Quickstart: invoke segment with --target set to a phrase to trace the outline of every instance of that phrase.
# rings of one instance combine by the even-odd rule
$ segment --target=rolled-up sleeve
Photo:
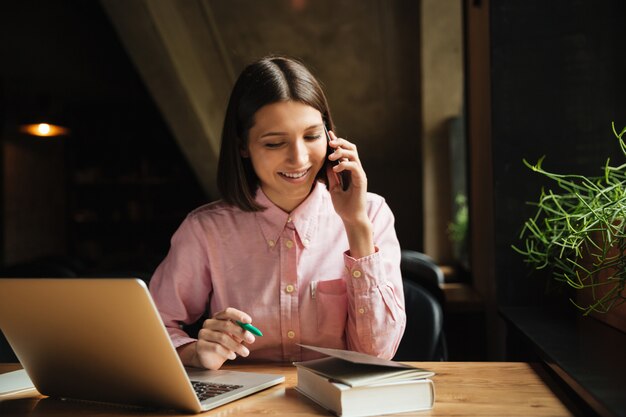
[[[205,312],[212,287],[204,234],[198,219],[191,213],[183,222],[172,237],[170,249],[166,257],[158,267],[152,277],[149,286],[151,294],[174,346],[178,347],[196,340],[188,336],[180,327],[184,324],[190,324],[198,320]]]
[[[394,227],[394,216],[383,199],[370,215],[374,230],[375,254],[355,260],[346,252],[344,256],[348,301],[347,345],[349,349],[389,359],[394,356],[404,332],[406,320],[400,263],[400,248]]]

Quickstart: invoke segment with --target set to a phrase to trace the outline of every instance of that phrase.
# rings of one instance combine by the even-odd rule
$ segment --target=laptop
[[[135,278],[119,279],[85,278],[55,279],[50,278],[30,279],[0,279],[0,328],[38,391],[46,396],[156,408],[173,409],[196,413],[211,409],[283,382],[285,378],[279,375],[221,370],[186,369],[181,363],[144,282]]]

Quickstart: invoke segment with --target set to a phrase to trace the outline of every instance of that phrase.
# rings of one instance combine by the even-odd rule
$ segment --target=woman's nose
[[[297,165],[302,164],[307,162],[308,156],[308,150],[304,141],[299,139],[292,144],[289,149],[289,161]]]

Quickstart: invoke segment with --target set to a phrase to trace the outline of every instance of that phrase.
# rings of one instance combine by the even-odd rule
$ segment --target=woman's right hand
[[[242,311],[229,307],[223,311],[216,313],[212,318],[205,320],[199,332],[197,342],[189,343],[178,348],[178,353],[184,365],[215,370],[220,368],[226,360],[232,360],[239,356],[247,357],[250,352],[243,342],[250,344],[255,341],[255,337],[248,331],[239,326],[235,321],[240,321],[244,323],[251,323],[251,317]]]

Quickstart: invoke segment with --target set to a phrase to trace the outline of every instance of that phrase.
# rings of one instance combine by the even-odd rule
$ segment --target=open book
[[[382,359],[361,353],[342,350],[302,345],[301,346],[330,356],[329,357],[296,363],[298,379],[296,389],[309,398],[338,415],[349,417],[366,416],[422,410],[432,408],[434,400],[434,386],[431,379],[433,372],[397,362]]]

